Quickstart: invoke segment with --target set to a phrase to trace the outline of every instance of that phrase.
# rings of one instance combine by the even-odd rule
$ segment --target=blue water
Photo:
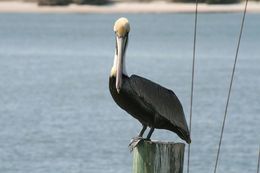
[[[135,136],[142,127],[139,123],[116,106],[111,97],[108,90],[108,78],[113,59],[115,45],[113,29],[113,22],[120,16],[125,16],[129,18],[131,25],[129,45],[127,52],[127,70],[129,74],[135,73],[148,78],[174,90],[183,104],[187,119],[189,115],[190,89],[194,18],[193,14],[109,14],[103,15],[91,14],[0,14],[0,173],[119,173],[132,171],[132,157],[127,147],[131,137]],[[195,79],[193,121],[192,119],[191,173],[208,173],[213,171],[230,78],[235,54],[241,20],[241,13],[227,14],[219,14],[198,14],[198,28]],[[260,140],[260,77],[260,48],[260,14],[247,14],[246,20],[231,97],[223,140],[218,171],[231,173],[244,172],[256,172],[257,157]],[[158,140],[181,141],[175,134],[162,130],[156,130],[152,138]]]

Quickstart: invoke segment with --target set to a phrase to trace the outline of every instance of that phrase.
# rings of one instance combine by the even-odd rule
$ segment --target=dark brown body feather
[[[161,86],[151,81],[133,74],[130,78],[124,74],[122,80],[123,80],[121,88],[119,94],[117,91],[115,86],[116,78],[112,76],[109,79],[109,86],[110,92],[113,98],[118,105],[127,112],[142,123],[144,125],[160,129],[166,129],[177,133],[177,135],[188,143],[192,142],[191,141],[190,136],[185,117],[182,106],[179,100],[176,95],[172,91]]]

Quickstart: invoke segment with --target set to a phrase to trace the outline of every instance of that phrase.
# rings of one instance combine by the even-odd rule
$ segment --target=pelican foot
[[[129,145],[128,146],[131,153],[135,147],[142,141],[146,140],[150,140],[151,139],[143,138],[138,136],[133,138],[132,138]]]

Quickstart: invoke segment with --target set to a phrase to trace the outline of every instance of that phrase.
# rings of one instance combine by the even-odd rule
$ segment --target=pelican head
[[[116,87],[118,94],[120,91],[120,90],[122,83],[122,76],[123,72],[126,76],[125,63],[125,54],[127,46],[128,36],[129,31],[130,33],[130,25],[127,19],[122,17],[117,20],[114,25],[114,30],[116,37],[116,48],[115,53],[114,64],[112,68],[111,74],[116,77]]]
[[[114,27],[114,31],[118,37],[122,37],[127,36],[128,32],[129,34],[130,29],[130,25],[127,18],[122,17],[120,18],[115,22]]]

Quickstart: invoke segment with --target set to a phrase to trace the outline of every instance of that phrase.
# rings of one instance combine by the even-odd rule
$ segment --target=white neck
[[[111,74],[109,75],[114,76],[116,76],[117,67],[116,66],[118,60],[118,56],[116,55],[116,51],[114,57],[114,62],[111,70]],[[125,63],[125,58],[124,56],[123,65],[123,70],[122,68],[123,74],[127,76],[126,68]]]

